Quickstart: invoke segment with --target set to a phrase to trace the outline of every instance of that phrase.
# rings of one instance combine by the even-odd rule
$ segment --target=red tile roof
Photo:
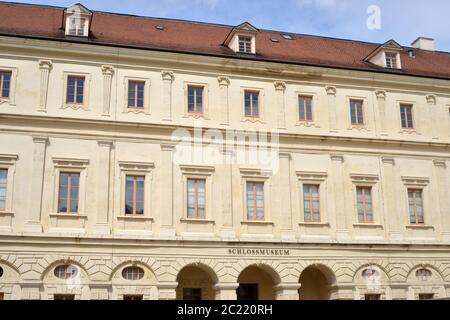
[[[384,72],[450,79],[450,54],[445,52],[434,52],[414,49],[416,57],[411,59],[408,55],[409,48],[404,48],[401,53],[402,65],[402,70],[387,70],[364,61],[366,57],[380,45],[371,43],[304,35],[293,35],[293,40],[284,39],[281,32],[262,30],[256,35],[257,54],[250,56],[235,53],[227,47],[222,44],[233,27],[221,25],[165,19],[150,18],[93,11],[92,23],[89,40],[77,39],[66,39],[62,25],[64,8],[35,5],[8,3],[0,3],[0,34],[25,37],[46,38],[55,40],[76,41],[86,41],[93,44],[114,45],[156,50],[164,50],[239,58],[273,61],[311,65]],[[159,25],[163,26],[164,30],[155,29]],[[280,40],[273,43],[272,38]]]

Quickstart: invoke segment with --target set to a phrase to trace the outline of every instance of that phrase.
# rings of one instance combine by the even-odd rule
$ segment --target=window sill
[[[210,120],[210,119],[207,114],[203,113],[185,113],[186,114],[182,117],[184,118],[190,118],[199,119]]]
[[[215,220],[207,219],[199,219],[187,218],[183,218],[179,221],[186,223],[190,223],[207,224],[215,224]]]
[[[296,124],[296,126],[303,127],[301,126],[305,127],[309,127],[320,128],[319,124],[318,126],[314,121],[297,121]]]
[[[128,114],[128,113],[139,114],[144,114],[148,115],[150,114],[146,108],[144,107],[127,107],[124,111],[123,113]]]
[[[383,229],[383,225],[379,224],[369,223],[354,223],[353,226],[359,228],[370,228]]]
[[[52,213],[51,212],[50,217],[56,218],[67,219],[75,218],[76,219],[86,219],[89,217],[86,215],[84,215],[76,213],[71,214],[63,213]]]
[[[7,104],[11,106],[15,105],[13,103],[12,105],[10,98],[0,98],[0,104]]]
[[[241,221],[241,224],[248,225],[274,225],[274,222],[270,221],[252,221],[246,220],[248,221]]]
[[[153,221],[154,219],[153,217],[149,217],[136,215],[125,215],[123,216],[118,216],[117,219],[120,220],[127,220],[144,221]]]
[[[398,133],[403,134],[413,134],[420,135],[420,133],[418,133],[416,129],[402,129],[398,131],[400,132]]]
[[[80,104],[64,104],[62,107],[62,109],[68,109],[68,108],[76,110],[80,110],[89,111],[89,110],[88,106]]]
[[[420,231],[420,229],[425,230],[433,230],[435,229],[434,226],[426,225],[407,225],[406,228],[409,229],[415,230],[419,229]]]
[[[326,222],[300,222],[299,224],[300,226],[313,227],[330,227],[330,223]]]
[[[372,131],[365,125],[352,125],[352,126],[347,129],[349,130],[353,130],[364,131],[368,131],[366,132]]]
[[[241,121],[241,122],[245,122],[258,123],[265,124],[265,122],[259,117],[248,117],[244,116]]]

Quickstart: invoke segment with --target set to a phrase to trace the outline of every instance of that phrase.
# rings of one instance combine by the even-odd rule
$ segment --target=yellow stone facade
[[[54,299],[57,294],[74,294],[76,299],[123,299],[125,295],[142,295],[144,299],[174,299],[182,297],[183,287],[202,288],[203,299],[236,299],[238,284],[259,283],[258,298],[266,299],[364,299],[367,294],[380,295],[381,299],[418,299],[420,294],[433,294],[436,299],[450,296],[450,119],[450,81],[401,75],[213,57],[1,36],[0,41],[0,70],[10,70],[13,78],[9,99],[0,99],[0,167],[8,170],[6,206],[0,213],[0,291],[5,299]],[[204,130],[216,129],[224,135],[227,130],[279,130],[278,169],[265,171],[255,166],[232,163],[206,164],[173,162],[177,146],[171,135],[179,128],[192,132],[200,125]],[[61,171],[80,172],[79,215],[66,215],[57,213],[58,176]],[[138,173],[146,176],[145,215],[138,217],[126,216],[123,211],[124,176],[128,173]],[[198,221],[186,218],[185,179],[191,176],[206,177],[207,219]],[[265,182],[265,221],[246,221],[245,183],[249,178]],[[321,184],[321,223],[304,223],[301,186],[305,181]],[[359,185],[372,187],[375,223],[358,224],[355,189]],[[409,225],[407,187],[423,189],[425,225]],[[85,106],[66,104],[67,75],[80,75],[86,78]],[[189,84],[205,86],[205,113],[194,117],[186,112],[187,88]],[[145,81],[145,108],[139,111],[127,109],[127,84],[130,79]],[[243,93],[245,89],[259,90],[261,99],[261,116],[258,120],[243,118]],[[316,121],[307,124],[297,121],[298,94],[312,95]],[[348,106],[352,98],[364,100],[365,127],[351,127]],[[414,104],[415,130],[401,130],[399,107],[404,102]],[[55,277],[54,268],[62,264],[72,264],[79,269],[77,277],[69,281]],[[137,281],[122,279],[122,269],[128,266],[139,266],[146,273]],[[373,285],[361,276],[366,268],[376,270],[378,277]],[[432,272],[430,277],[419,278],[416,271],[424,268]],[[233,157],[235,153],[222,151],[222,155]]]

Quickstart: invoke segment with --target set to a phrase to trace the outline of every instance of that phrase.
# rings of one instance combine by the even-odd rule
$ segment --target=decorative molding
[[[40,87],[40,102],[38,111],[44,112],[46,111],[47,101],[48,91],[49,75],[53,65],[51,61],[49,60],[39,60],[39,67],[41,72]]]
[[[18,155],[16,154],[0,154],[0,164],[5,165],[11,165],[15,163],[18,159]]]
[[[311,172],[305,171],[296,171],[296,175],[299,180],[306,181],[325,181],[328,177],[328,173],[326,172],[319,172],[309,171]]]
[[[279,152],[279,158],[288,158],[286,159],[291,160],[292,157],[291,153],[285,152]]]
[[[342,154],[341,154],[334,153],[330,154],[330,157],[332,161],[337,161],[344,162],[344,155]]]
[[[325,88],[327,95],[330,95],[335,96],[337,91],[336,87],[334,86],[326,86]]]
[[[404,184],[410,186],[424,187],[426,186],[430,183],[430,179],[427,177],[412,177],[402,176],[401,178]]]
[[[154,168],[154,163],[152,162],[143,162],[123,161],[119,161],[119,166],[122,170],[137,171],[149,171]]]
[[[282,81],[275,81],[274,84],[275,89],[278,91],[285,91],[286,89],[286,83]]]
[[[433,160],[433,162],[436,167],[445,168],[446,168],[446,160],[444,159],[437,159]]]
[[[379,100],[385,100],[386,98],[386,91],[380,90],[376,90],[378,91],[375,91],[376,98]]]
[[[217,77],[220,86],[224,86],[228,87],[230,84],[230,78],[226,76],[218,76],[218,79]]]
[[[381,159],[384,164],[388,164],[395,165],[395,158],[393,157],[383,157],[385,156],[381,157]]]
[[[350,176],[351,180],[355,183],[367,183],[374,184],[378,182],[379,178],[379,176],[378,175],[370,174],[361,174],[351,173]]]
[[[164,151],[168,151],[173,152],[175,150],[176,146],[172,144],[161,144],[161,150]]]
[[[163,80],[174,81],[175,77],[173,72],[171,71],[164,70],[161,72],[162,78]]]
[[[52,160],[55,166],[55,167],[74,168],[85,168],[89,165],[89,160],[87,159],[64,158],[57,157],[53,157]]]
[[[271,169],[264,169],[244,168],[240,168],[239,170],[241,174],[243,177],[252,178],[252,177],[255,178],[267,178],[271,176],[272,176],[273,172]]]
[[[215,167],[211,166],[188,165],[180,165],[180,170],[181,170],[183,174],[205,175],[210,175],[215,172]]]
[[[35,143],[39,143],[46,144],[49,140],[49,138],[48,137],[40,136],[33,136],[32,139],[33,137],[33,142]]]
[[[98,140],[97,142],[99,147],[110,147],[114,146],[114,141],[110,140]]]
[[[428,104],[431,105],[436,105],[437,101],[437,99],[435,95],[429,94],[430,95],[426,95],[426,99]]]
[[[111,91],[112,77],[114,74],[114,69],[112,66],[108,65],[104,65],[100,68],[102,69],[103,79],[103,115],[105,115],[109,116],[110,112]]]

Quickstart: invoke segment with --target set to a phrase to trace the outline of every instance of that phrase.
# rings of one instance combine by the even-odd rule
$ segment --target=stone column
[[[99,149],[98,154],[97,179],[98,183],[97,190],[97,215],[94,227],[94,232],[97,234],[111,234],[111,227],[109,223],[110,188],[111,172],[111,149],[113,145],[113,141],[98,141],[98,145]]]
[[[337,125],[337,120],[336,99],[336,87],[332,86],[327,86],[325,88],[328,98],[329,119],[329,124],[330,132],[336,133],[338,132]]]
[[[299,300],[299,290],[302,284],[298,283],[282,283],[274,287],[276,292],[277,300],[290,300],[292,301]]]
[[[25,231],[30,232],[42,232],[41,217],[43,188],[45,164],[46,153],[46,149],[48,141],[48,137],[34,136],[33,139],[34,144],[33,161],[30,183],[29,202],[29,215],[25,225]]]
[[[161,169],[162,171],[160,185],[160,200],[162,203],[160,212],[161,218],[161,222],[160,235],[167,237],[174,237],[175,235],[174,223],[173,200],[173,154],[175,147],[174,145],[161,145],[162,155],[162,165]]]
[[[174,76],[173,72],[169,71],[162,71],[163,87],[163,120],[168,121],[172,121],[172,84],[174,80]]]
[[[222,125],[229,125],[229,99],[228,90],[230,82],[229,78],[224,76],[219,76],[218,79],[219,84],[220,96],[219,94],[220,101],[219,105],[221,109],[221,117]]]
[[[214,286],[215,293],[216,291],[215,300],[237,300],[237,295],[236,291],[240,284],[236,283],[219,283]]]
[[[275,81],[274,84],[276,92],[277,108],[277,112],[278,128],[281,129],[286,129],[285,110],[285,94],[286,86],[285,82],[279,81]]]
[[[334,202],[335,210],[334,210],[336,221],[336,237],[346,240],[350,237],[349,233],[345,199],[346,199],[346,185],[343,171],[344,157],[342,154],[331,154],[332,168],[333,183],[334,195]]]
[[[224,149],[223,148],[222,153],[224,161],[223,166],[224,170],[223,170],[222,193],[222,229],[220,233],[222,238],[227,238],[234,239],[236,236],[233,227],[233,212],[232,189],[232,181],[233,155],[233,151]]]
[[[290,166],[291,162],[291,153],[279,153],[279,161],[278,188],[277,192],[278,210],[279,218],[281,222],[280,225],[281,236],[282,240],[295,240],[295,235],[293,229],[292,213],[291,196],[291,170]]]
[[[388,226],[390,240],[401,240],[401,231],[400,216],[399,218],[400,211],[397,206],[398,201],[400,193],[397,192],[396,184],[395,171],[395,162],[394,158],[390,157],[381,157],[382,165],[382,178],[381,180],[383,189],[382,196],[384,204],[385,220]]]
[[[107,65],[103,65],[102,67],[103,81],[103,111],[102,115],[105,116],[110,116],[111,89],[112,79],[114,72],[114,68],[111,66]]]
[[[375,95],[376,95],[379,113],[379,119],[381,135],[387,135],[388,133],[387,127],[386,108],[386,93],[385,91],[377,90],[379,91],[375,91]]]
[[[178,282],[161,282],[157,283],[158,291],[159,300],[176,300],[176,289],[178,286]]]
[[[46,112],[47,103],[49,78],[50,72],[52,68],[52,62],[48,60],[39,60],[40,76],[40,98],[38,111],[41,112]]]
[[[446,168],[446,160],[442,159],[434,159],[435,173],[435,178],[437,183],[440,213],[440,220],[442,236],[442,241],[450,241],[450,221],[449,198],[449,194]]]
[[[440,121],[439,116],[437,103],[437,99],[435,95],[427,95],[426,97],[427,103],[429,107],[429,116],[430,122],[429,122],[432,129],[431,133],[432,135],[432,139],[438,140],[440,132],[439,119]]]

